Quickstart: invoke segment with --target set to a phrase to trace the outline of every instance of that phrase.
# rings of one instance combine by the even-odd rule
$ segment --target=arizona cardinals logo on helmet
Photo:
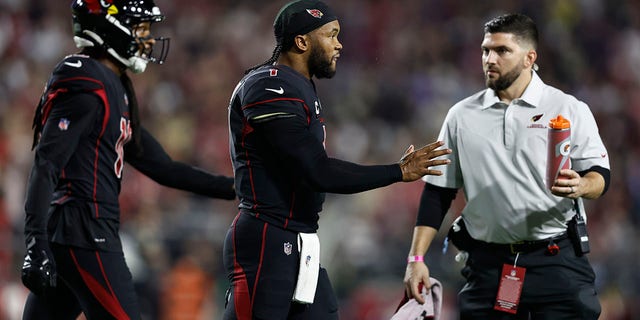
[[[316,9],[306,9],[307,12],[312,16],[316,18],[320,18],[324,15],[323,14],[320,10]]]
[[[93,14],[99,14],[103,13],[103,9],[105,9],[111,6],[112,2],[112,0],[78,0],[76,1],[80,3],[83,1],[86,3],[86,7],[88,11],[88,13]]]

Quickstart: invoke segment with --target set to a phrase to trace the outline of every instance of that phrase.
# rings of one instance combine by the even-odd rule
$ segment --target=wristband
[[[424,257],[422,256],[408,256],[407,261],[407,263],[418,262],[422,262],[424,261]]]

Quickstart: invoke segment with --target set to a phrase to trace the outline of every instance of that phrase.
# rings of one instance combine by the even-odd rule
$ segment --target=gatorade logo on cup
[[[570,160],[571,138],[570,121],[560,115],[555,118],[551,119],[549,123],[548,136],[547,175],[547,187],[551,189],[556,179],[563,179],[564,177],[559,174],[560,170],[570,168]]]
[[[563,156],[568,156],[570,152],[571,142],[570,144],[570,139],[566,139],[559,144],[557,145],[556,156],[560,155]]]

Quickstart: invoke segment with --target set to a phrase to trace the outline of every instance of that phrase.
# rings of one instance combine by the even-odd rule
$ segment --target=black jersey
[[[83,217],[88,224],[93,219],[111,219],[117,222],[119,215],[118,197],[124,161],[124,144],[131,138],[128,97],[119,77],[111,70],[96,60],[83,55],[72,55],[67,57],[56,66],[47,84],[41,100],[41,118],[42,131],[35,153],[35,159],[30,177],[25,208],[27,214],[25,232],[27,237],[46,235],[47,212],[50,204],[62,205],[71,202],[85,210],[90,210],[92,217]],[[95,235],[95,243],[115,242],[118,248],[117,229],[114,234]],[[57,239],[64,243],[70,239]],[[73,240],[85,242],[86,238]],[[85,243],[69,243],[86,246]]]
[[[72,55],[67,57],[56,66],[48,82],[40,103],[40,116],[35,117],[41,121],[42,132],[35,150],[35,160],[30,174],[25,206],[26,215],[25,228],[25,238],[48,236],[49,240],[62,244],[108,251],[121,251],[118,233],[120,215],[118,199],[125,160],[146,175],[164,185],[194,192],[208,196],[229,199],[235,198],[232,178],[212,175],[183,163],[172,161],[153,137],[142,127],[139,144],[128,143],[132,136],[129,103],[130,99],[121,78],[117,74],[95,59],[81,55]]]
[[[401,180],[402,176],[399,165],[363,166],[328,157],[324,149],[326,133],[321,104],[312,81],[287,66],[262,66],[251,72],[242,79],[234,91],[229,105],[230,151],[235,175],[236,191],[240,199],[240,210],[277,226],[299,232],[315,232],[318,227],[318,221],[324,198],[324,192],[353,193],[387,185]]]

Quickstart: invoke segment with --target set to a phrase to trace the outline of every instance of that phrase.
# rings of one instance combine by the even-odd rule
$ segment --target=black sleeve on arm
[[[79,141],[84,136],[94,127],[99,108],[94,106],[103,104],[98,97],[90,93],[62,95],[56,98],[42,130],[41,135],[35,150],[34,161],[29,175],[26,193],[25,206],[25,226],[24,231],[26,242],[33,237],[45,240],[47,232],[47,215],[54,192],[61,172],[65,167],[76,149]],[[60,125],[67,123],[66,127]]]
[[[586,175],[587,173],[592,171],[598,173],[603,177],[605,184],[602,192],[601,195],[604,195],[607,191],[609,187],[610,183],[610,170],[600,166],[594,166],[586,170],[578,172],[579,175],[582,176]]]
[[[443,220],[449,209],[454,198],[456,197],[457,189],[440,187],[427,183],[426,183],[421,196],[417,218],[416,226],[430,226],[437,230],[439,229]]]
[[[287,117],[253,124],[267,139],[271,145],[275,148],[274,152],[282,154],[285,161],[290,162],[293,170],[301,170],[300,174],[305,175],[307,181],[319,192],[326,192],[347,194],[365,191],[385,186],[402,180],[402,173],[399,164],[383,165],[361,165],[328,157],[321,142],[310,133],[303,120],[293,117]]]
[[[229,199],[235,199],[234,178],[225,176],[212,174],[201,169],[184,163],[172,160],[159,143],[146,129],[140,127],[141,132],[140,139],[140,148],[134,143],[127,143],[125,146],[125,160],[135,168],[156,182],[162,185],[173,188],[193,192],[200,195],[214,198]]]

